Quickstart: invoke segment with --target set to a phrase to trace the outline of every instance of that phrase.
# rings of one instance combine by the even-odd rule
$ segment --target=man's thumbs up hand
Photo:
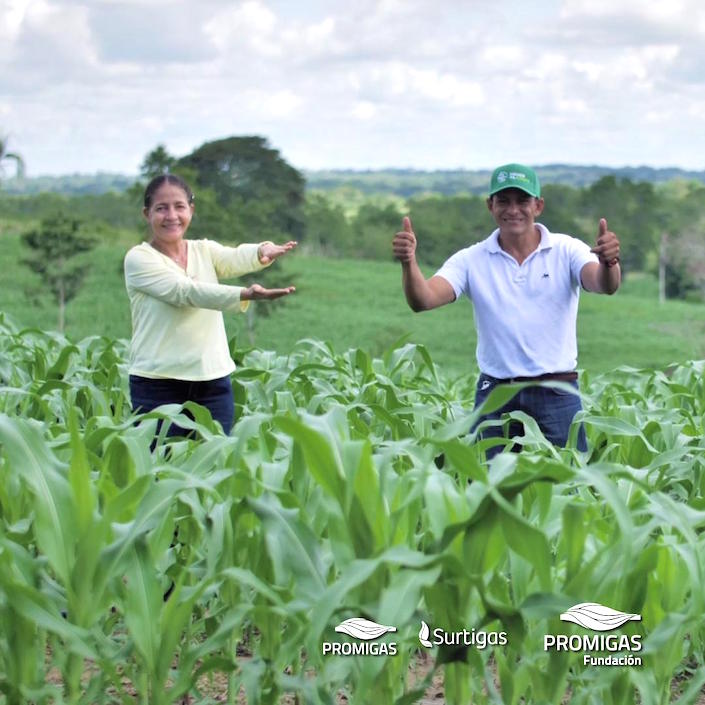
[[[409,263],[415,260],[416,240],[411,223],[410,218],[405,216],[402,222],[402,231],[396,233],[392,243],[394,256],[398,260],[403,263]]]
[[[608,267],[610,267],[619,262],[620,248],[619,241],[614,232],[608,230],[607,222],[605,218],[601,218],[599,222],[597,244],[591,251],[597,255],[600,261]]]

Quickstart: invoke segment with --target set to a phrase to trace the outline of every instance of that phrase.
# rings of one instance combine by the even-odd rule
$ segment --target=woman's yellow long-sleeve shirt
[[[224,246],[210,240],[187,240],[188,262],[186,271],[168,257],[145,242],[129,250],[124,261],[125,280],[132,313],[132,336],[130,348],[130,374],[150,378],[167,378],[195,381],[214,379],[230,374],[236,367],[230,356],[222,311],[245,312],[250,301],[240,301],[241,287],[219,284],[219,279],[238,276],[265,268],[258,260],[258,244],[243,244],[236,247]]]

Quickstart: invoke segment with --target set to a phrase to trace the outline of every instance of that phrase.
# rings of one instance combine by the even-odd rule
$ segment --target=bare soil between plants
[[[228,673],[217,672],[200,677],[198,684],[200,696],[186,695],[178,701],[177,705],[199,705],[204,702],[226,703],[228,698]],[[426,652],[419,652],[409,666],[407,685],[410,691],[419,683],[424,681],[434,666],[434,659]],[[416,701],[416,705],[445,705],[445,699],[442,670],[433,676],[430,686],[426,690],[423,697]],[[677,703],[688,682],[677,679],[673,679],[671,703]],[[284,693],[280,699],[280,705],[303,705],[303,701],[293,693]],[[135,697],[135,702],[139,700],[139,695],[131,683],[126,678],[122,683],[122,690]],[[47,681],[55,685],[61,686],[61,674],[55,669],[51,669]],[[344,693],[338,692],[336,699],[337,705],[348,705],[349,700]],[[242,691],[238,694],[237,705],[248,705],[246,694]],[[703,688],[698,699],[692,705],[705,705],[705,688]],[[562,705],[570,705],[572,694],[569,690],[563,698]],[[85,676],[88,680],[94,667],[90,665],[86,667]],[[238,655],[238,659],[243,660],[252,658],[248,655]],[[499,689],[499,683],[495,675],[495,684]]]

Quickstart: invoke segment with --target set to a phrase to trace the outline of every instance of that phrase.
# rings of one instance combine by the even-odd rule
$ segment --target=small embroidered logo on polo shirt
[[[547,272],[542,275],[542,278],[549,278],[549,274]]]

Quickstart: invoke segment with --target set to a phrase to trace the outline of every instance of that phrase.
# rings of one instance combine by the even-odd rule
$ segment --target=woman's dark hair
[[[153,178],[146,186],[144,194],[144,208],[148,210],[151,206],[154,194],[160,187],[166,183],[181,188],[187,196],[187,201],[190,205],[195,199],[192,191],[188,184],[183,179],[176,175],[167,173],[168,174],[161,174]]]

